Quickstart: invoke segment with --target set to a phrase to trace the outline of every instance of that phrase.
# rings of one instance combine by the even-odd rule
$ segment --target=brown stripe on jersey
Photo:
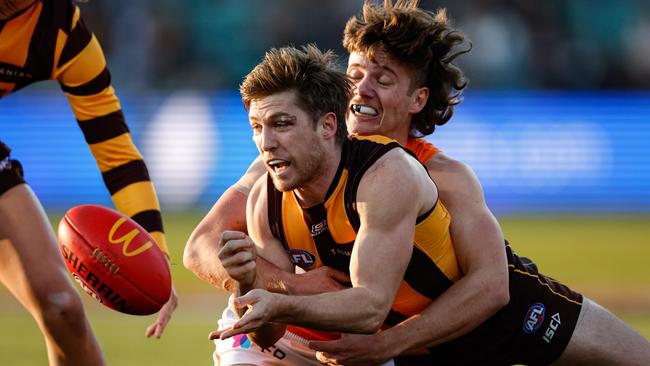
[[[143,160],[134,160],[122,165],[102,173],[103,179],[111,195],[114,194],[123,188],[133,183],[146,181],[150,181],[150,179],[147,168]]]
[[[302,208],[303,217],[318,251],[319,256],[324,265],[348,274],[350,273],[350,260],[353,247],[354,241],[347,243],[338,243],[333,239],[330,224],[327,220],[327,211],[323,203],[317,205],[309,208]]]
[[[58,68],[64,65],[80,53],[88,44],[92,38],[92,34],[86,27],[83,19],[79,19],[75,28],[69,33],[68,39],[60,57],[57,67]]]
[[[116,137],[129,132],[128,126],[126,124],[122,110],[117,111],[104,116],[84,121],[77,121],[84,135],[85,139],[88,144],[96,144]]]
[[[388,314],[385,320],[384,319],[384,324],[391,326],[394,326],[408,319],[408,316],[407,316],[396,311],[391,309]]]
[[[156,210],[149,210],[134,214],[131,218],[143,227],[147,232],[151,232],[156,231],[164,232],[163,227],[162,221],[162,217],[160,211]]]
[[[111,76],[109,70],[105,67],[102,72],[93,79],[86,83],[75,87],[71,87],[61,84],[61,87],[64,92],[74,95],[81,96],[93,95],[98,93],[102,91],[110,85],[111,81]]]
[[[267,186],[268,208],[268,220],[272,235],[282,243],[286,250],[289,250],[288,243],[284,232],[282,216],[282,199],[283,193],[275,189],[275,187],[269,174],[267,172]]]
[[[42,6],[41,12],[37,23],[32,34],[27,57],[24,68],[32,74],[33,79],[17,82],[14,91],[19,89],[35,81],[50,79],[53,67],[53,61],[57,32],[58,23],[51,20],[52,14],[55,13],[54,4],[48,1],[41,2]]]
[[[412,256],[405,273],[404,280],[415,290],[419,293],[431,299],[434,299],[441,295],[444,291],[450,287],[453,283],[439,268],[433,260],[423,252],[414,246]]]
[[[346,159],[345,166],[350,173],[345,192],[345,207],[348,218],[355,231],[359,231],[360,221],[356,208],[356,197],[360,181],[367,170],[381,157],[394,148],[401,148],[401,145],[394,141],[384,137],[376,136],[369,136],[371,137],[352,138],[358,142],[354,144],[349,140],[344,141],[342,160]],[[378,141],[373,140],[375,137],[379,137]]]

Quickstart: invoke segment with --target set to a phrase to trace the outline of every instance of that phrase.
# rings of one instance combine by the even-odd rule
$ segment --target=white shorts
[[[252,342],[244,333],[224,340],[215,340],[216,348],[213,357],[215,366],[226,366],[240,364],[248,364],[260,366],[306,366],[310,365],[319,366],[323,365],[316,359],[316,352],[308,347],[308,341],[305,339],[293,333],[287,331],[284,336],[273,345],[268,348],[263,349]],[[224,311],[221,318],[218,322],[219,330],[229,327],[238,320],[238,316],[231,307],[232,299],[232,295],[228,302],[228,306]],[[381,366],[394,366],[393,361],[389,361]]]

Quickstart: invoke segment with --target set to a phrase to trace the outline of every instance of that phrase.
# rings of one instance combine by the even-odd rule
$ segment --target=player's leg
[[[582,309],[575,329],[566,349],[554,365],[626,365],[630,366],[637,365],[650,365],[650,342],[609,311],[596,303],[584,297]]]
[[[53,233],[42,208],[29,186],[25,184],[18,184],[0,194],[0,280],[30,313],[38,324],[45,338],[50,365],[104,365],[102,351],[85,315],[80,297],[68,275]],[[0,178],[7,178],[7,174],[3,174]]]

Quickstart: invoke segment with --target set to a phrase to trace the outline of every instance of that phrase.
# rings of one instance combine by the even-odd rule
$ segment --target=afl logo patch
[[[316,261],[316,257],[312,254],[304,250],[293,249],[289,251],[289,255],[293,263],[298,266],[304,269],[309,267],[313,265]]]
[[[539,329],[543,322],[545,313],[545,309],[544,305],[540,303],[535,303],[527,312],[524,321],[523,325],[523,329],[525,333],[533,333]]]

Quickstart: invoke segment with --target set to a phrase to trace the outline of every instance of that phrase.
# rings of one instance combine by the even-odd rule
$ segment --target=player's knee
[[[82,302],[77,292],[73,291],[51,291],[40,294],[38,301],[40,306],[41,317],[46,325],[53,328],[62,327],[71,328],[75,333],[80,334],[85,330],[86,320]]]

